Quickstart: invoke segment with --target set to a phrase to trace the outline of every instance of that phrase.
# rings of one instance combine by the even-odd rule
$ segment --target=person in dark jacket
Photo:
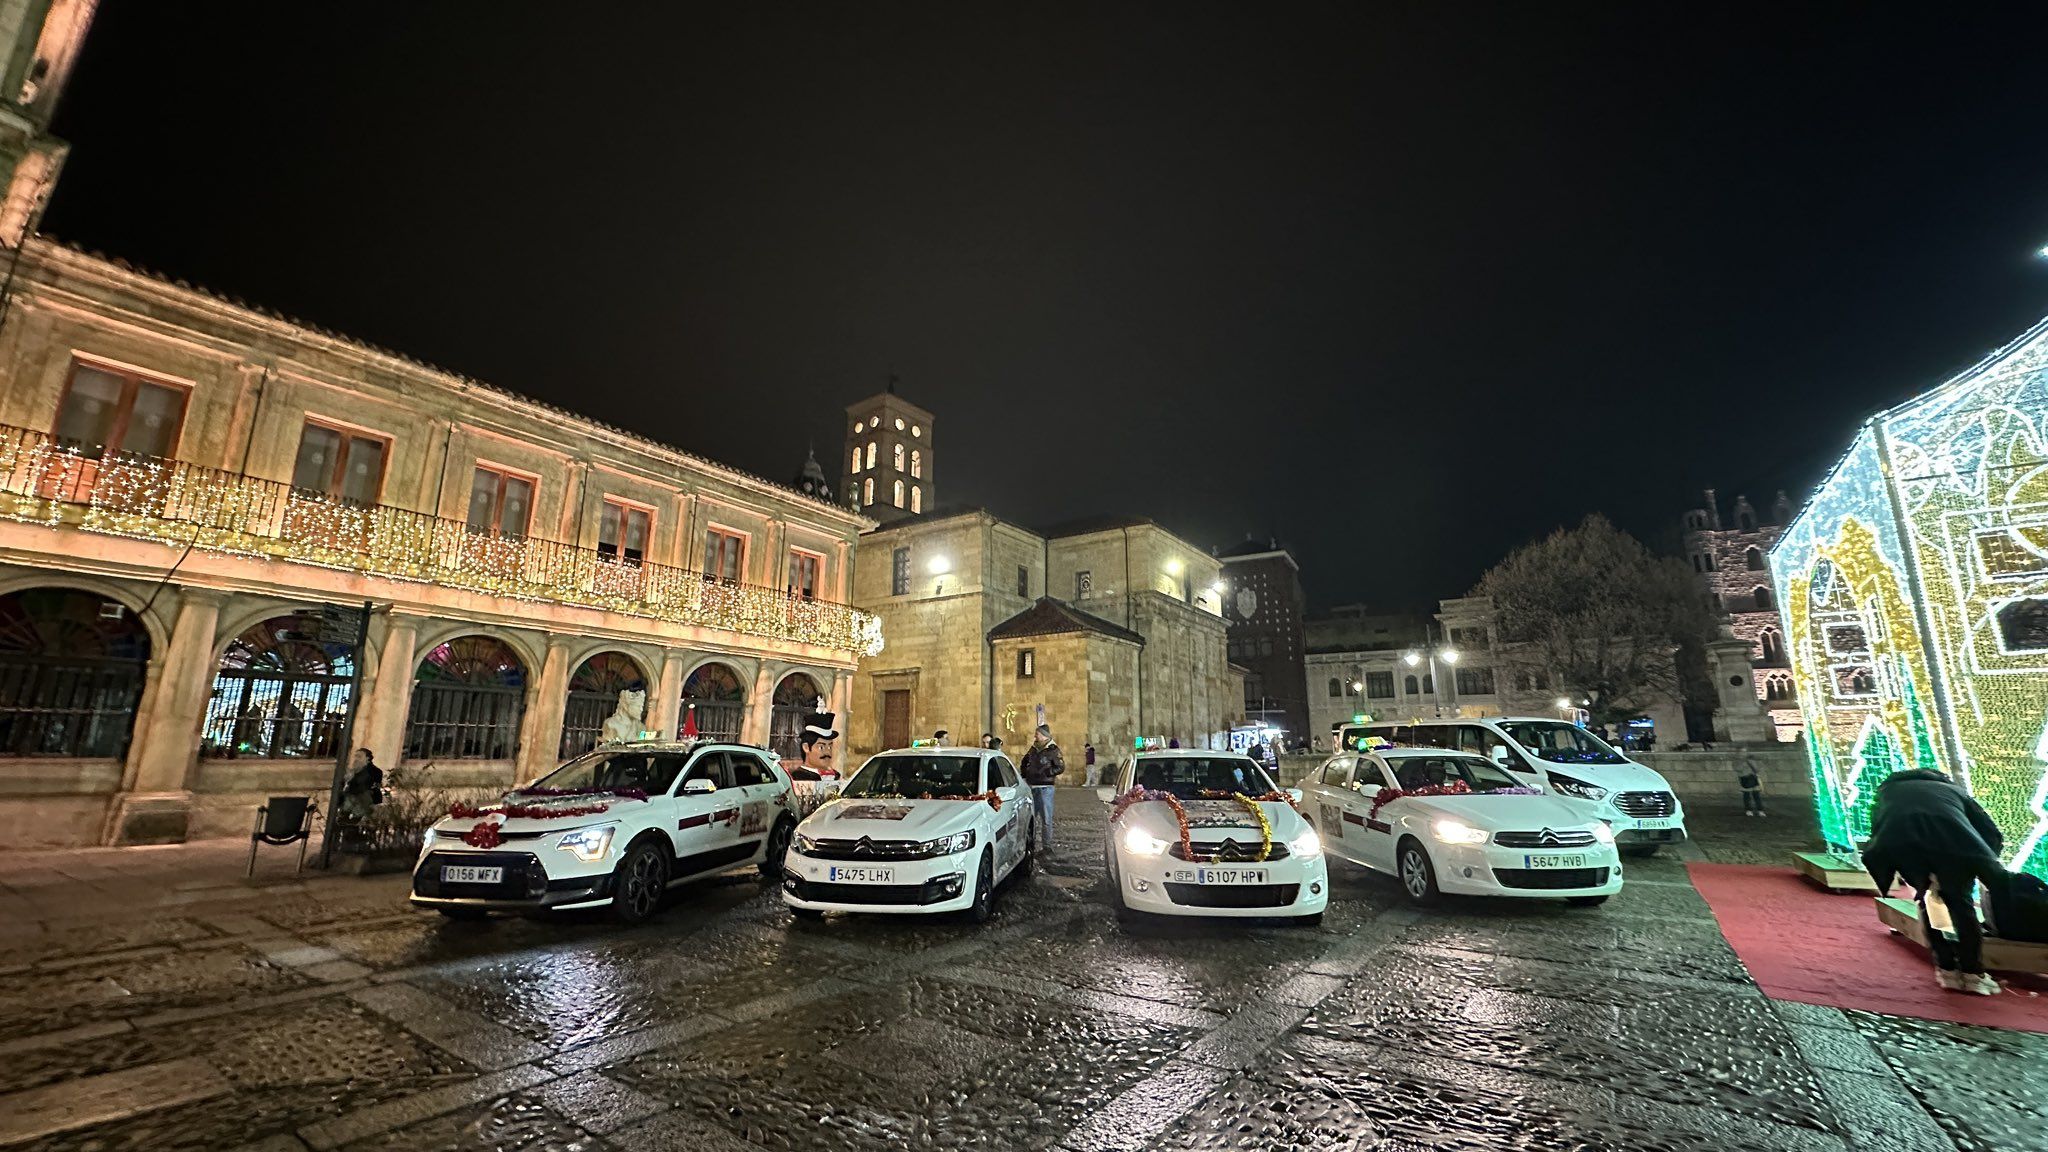
[[[1022,758],[1019,768],[1024,779],[1031,787],[1044,849],[1052,849],[1053,806],[1057,779],[1065,770],[1063,754],[1053,739],[1048,726],[1041,724],[1035,730],[1032,744]]]
[[[1879,785],[1871,820],[1872,835],[1861,851],[1865,865],[1881,892],[1890,892],[1895,876],[1914,888],[1941,988],[1982,995],[1995,995],[2002,990],[1984,971],[1982,960],[1983,931],[1976,912],[1975,887],[1980,881],[1995,892],[2003,888],[2008,875],[1997,858],[2003,836],[1984,809],[1961,787],[1943,773],[1916,769],[1894,773]],[[1930,891],[1938,891],[1949,912],[1955,936],[1953,944],[1933,926],[1926,903]]]

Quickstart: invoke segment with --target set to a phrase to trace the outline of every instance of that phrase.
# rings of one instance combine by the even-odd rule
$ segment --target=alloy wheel
[[[1428,879],[1425,865],[1419,850],[1411,848],[1402,855],[1402,877],[1405,888],[1411,896],[1419,900],[1425,898],[1428,893]]]

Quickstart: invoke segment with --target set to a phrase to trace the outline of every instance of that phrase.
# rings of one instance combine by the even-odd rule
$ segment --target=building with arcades
[[[1779,741],[1797,741],[1803,728],[1780,612],[1767,557],[1794,514],[1785,492],[1779,491],[1766,515],[1760,515],[1744,496],[1738,496],[1725,521],[1715,489],[1706,489],[1702,506],[1687,512],[1683,519],[1682,550],[1697,576],[1711,608],[1724,616],[1731,635],[1749,647],[1754,691]]]
[[[878,620],[850,606],[854,540],[871,521],[848,508],[485,384],[43,238],[12,233],[0,320],[0,844],[16,847],[153,842],[248,833],[254,808],[269,794],[324,795],[349,733],[385,767],[427,768],[442,786],[508,786],[534,778],[613,732],[673,735],[688,728],[794,751],[802,717],[820,698],[844,712],[856,658],[880,647]],[[0,15],[42,12],[11,27],[16,44],[45,48],[55,22],[82,37],[79,4],[0,5]],[[39,67],[36,99],[11,108],[46,111],[62,68]],[[331,614],[369,603],[366,645]],[[33,142],[28,154],[61,155],[61,146]]]

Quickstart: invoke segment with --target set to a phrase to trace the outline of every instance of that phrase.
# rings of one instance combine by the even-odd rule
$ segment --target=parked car
[[[1687,836],[1683,806],[1661,774],[1632,760],[1583,727],[1557,719],[1508,717],[1484,719],[1434,720],[1366,725],[1364,733],[1402,747],[1419,746],[1479,754],[1527,784],[1551,794],[1583,817],[1606,822],[1625,854],[1651,856],[1663,845],[1682,842]]]
[[[883,752],[869,759],[832,797],[798,826],[783,871],[783,899],[799,918],[815,918],[828,911],[909,914],[964,912],[976,923],[989,919],[997,889],[1010,877],[1030,874],[1035,848],[1035,819],[1029,791],[1006,756],[997,750],[925,746]]]
[[[1242,754],[1196,750],[1141,752],[1120,767],[1116,785],[1098,790],[1103,800],[1113,806],[1105,843],[1105,861],[1120,916],[1147,914],[1213,917],[1283,917],[1304,925],[1319,924],[1328,900],[1328,877],[1319,836],[1295,808],[1300,792],[1280,790],[1257,762]]]
[[[471,810],[459,807],[429,830],[413,874],[412,903],[452,917],[473,918],[495,913],[608,907],[621,922],[639,922],[654,912],[667,888],[752,863],[768,878],[777,875],[798,819],[788,777],[767,750],[739,744],[690,740],[613,745],[576,757],[532,785],[507,793],[500,802]]]
[[[1398,878],[1412,903],[1433,904],[1442,893],[1531,898],[1563,898],[1576,905],[1598,905],[1620,889],[1624,880],[1614,834],[1604,821],[1587,816],[1553,795],[1541,793],[1487,759],[1473,754],[1430,748],[1386,748],[1335,755],[1304,782],[1306,805],[1329,853]]]

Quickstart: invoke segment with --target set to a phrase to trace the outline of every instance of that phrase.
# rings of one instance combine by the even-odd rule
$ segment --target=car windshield
[[[1479,792],[1523,787],[1522,783],[1488,761],[1469,755],[1446,755],[1442,756],[1410,756],[1390,757],[1388,762],[1401,789],[1407,791],[1428,787],[1442,787],[1460,783]]]
[[[529,787],[562,790],[589,789],[639,789],[651,795],[662,795],[669,791],[686,756],[680,753],[636,752],[594,752],[572,761],[537,781]]]
[[[965,798],[981,793],[979,761],[977,757],[957,755],[898,755],[872,758],[839,792],[844,797]]]
[[[1186,756],[1140,759],[1136,765],[1134,785],[1145,789],[1168,792],[1182,799],[1196,798],[1206,792],[1230,792],[1253,796],[1263,795],[1277,790],[1260,767],[1247,757],[1230,755],[1209,757]]]
[[[1606,743],[1584,729],[1563,721],[1526,721],[1498,722],[1501,730],[1540,759],[1560,764],[1622,764],[1626,759]]]

